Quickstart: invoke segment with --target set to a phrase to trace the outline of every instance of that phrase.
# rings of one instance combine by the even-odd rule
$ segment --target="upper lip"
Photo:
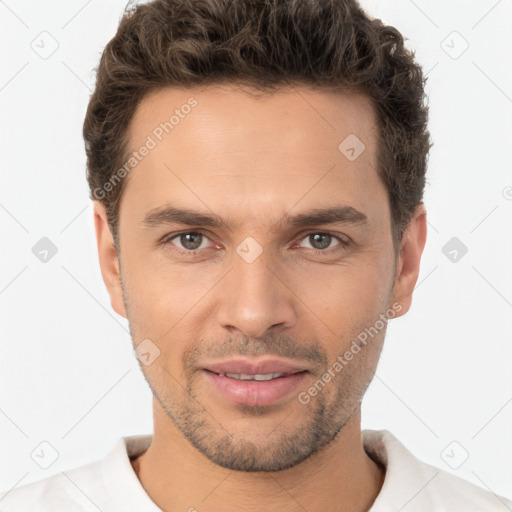
[[[304,366],[293,364],[286,361],[275,359],[253,360],[242,358],[233,359],[205,364],[203,368],[215,373],[229,373],[249,375],[283,373],[288,374],[297,373],[308,369]]]

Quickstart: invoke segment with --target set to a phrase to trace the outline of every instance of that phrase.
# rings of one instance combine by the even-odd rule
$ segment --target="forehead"
[[[253,151],[256,147],[261,151],[281,149],[285,150],[320,151],[326,148],[333,150],[333,144],[343,135],[355,134],[368,145],[372,146],[376,122],[373,104],[369,97],[360,93],[319,90],[304,86],[284,86],[276,92],[264,94],[258,90],[231,84],[221,84],[212,86],[187,88],[163,88],[150,93],[139,103],[130,125],[130,141],[134,146],[147,135],[153,133],[156,138],[168,138],[180,139],[180,143],[188,141],[192,144],[197,143],[197,135],[201,135],[200,143],[203,148],[208,143],[216,147],[223,143],[223,137],[229,137],[229,145],[240,143]]]
[[[335,190],[348,199],[358,198],[360,207],[364,207],[364,198],[372,191],[382,199],[385,195],[376,171],[377,129],[375,113],[370,98],[362,94],[321,91],[305,87],[286,87],[272,94],[261,95],[258,91],[233,85],[217,85],[185,89],[165,88],[152,93],[141,101],[130,124],[129,139],[130,151],[137,151],[145,145],[152,147],[129,173],[123,196],[137,196],[137,205],[146,211],[177,199],[205,208],[210,204],[216,209],[226,206],[225,201],[228,197],[231,207],[240,214],[260,216],[265,206],[274,205],[286,210],[300,199],[304,207],[315,205],[319,198],[328,203]],[[333,197],[331,203],[338,203],[340,198]]]

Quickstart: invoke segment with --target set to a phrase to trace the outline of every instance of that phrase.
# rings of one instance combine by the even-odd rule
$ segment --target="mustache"
[[[197,366],[196,362],[203,358],[226,358],[237,356],[255,357],[267,355],[294,360],[306,361],[315,366],[322,367],[327,366],[327,353],[320,343],[300,343],[287,336],[271,334],[259,338],[239,337],[230,337],[224,341],[198,340],[186,349],[183,355],[183,363],[185,367],[193,367]]]

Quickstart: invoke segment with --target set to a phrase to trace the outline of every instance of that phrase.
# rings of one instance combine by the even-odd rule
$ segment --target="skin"
[[[266,98],[232,84],[205,88],[163,89],[142,99],[130,126],[131,149],[139,148],[159,123],[193,96],[199,104],[129,173],[121,199],[119,218],[120,254],[116,252],[103,204],[96,200],[94,213],[101,271],[115,311],[128,319],[134,347],[147,338],[160,350],[159,356],[141,370],[153,392],[154,432],[152,445],[131,464],[150,497],[163,511],[205,510],[212,511],[368,511],[383,485],[385,471],[363,451],[360,403],[377,367],[386,331],[385,326],[305,405],[298,400],[298,391],[307,391],[350,346],[353,340],[392,307],[396,318],[409,311],[426,237],[426,211],[420,204],[404,233],[398,259],[394,257],[387,190],[376,172],[376,117],[369,98],[359,94],[318,91],[305,87],[285,88]],[[257,358],[271,355],[305,366],[309,371],[299,389],[270,406],[241,406],[228,400],[212,388],[201,370],[203,361],[240,355]],[[222,216],[224,226],[200,228],[184,224],[147,226],[141,221],[148,212],[166,204]],[[340,204],[351,206],[367,215],[367,224],[339,223],[296,228],[286,224],[286,216]],[[356,134],[367,148],[355,161],[349,161],[337,147],[350,134]],[[250,235],[263,250],[251,264],[235,250]],[[174,235],[189,231],[205,235],[190,239]],[[336,236],[316,239],[313,235],[327,231]],[[200,245],[198,255],[185,254]]]

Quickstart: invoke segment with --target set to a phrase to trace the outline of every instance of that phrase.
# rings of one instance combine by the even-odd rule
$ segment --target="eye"
[[[338,236],[328,232],[313,232],[315,233],[310,233],[303,238],[303,240],[308,240],[312,246],[311,249],[318,252],[329,252],[328,249],[332,249],[337,250],[345,248],[348,244],[348,241],[343,239]],[[332,248],[331,244],[334,240],[338,240],[339,243]]]
[[[173,235],[165,238],[162,242],[163,244],[172,243],[178,247],[182,252],[193,253],[207,247],[203,242],[208,239],[203,233],[190,231]],[[177,242],[171,242],[176,239],[177,239]]]
[[[162,245],[172,244],[178,252],[188,255],[194,255],[203,250],[208,248],[208,242],[209,238],[204,234],[200,232],[190,231],[165,236],[162,240]],[[313,232],[301,237],[301,241],[308,240],[312,247],[305,247],[317,253],[330,253],[345,249],[349,245],[349,241],[339,236],[329,232]],[[339,242],[333,246],[332,244],[335,240]],[[304,247],[300,242],[299,247]]]

